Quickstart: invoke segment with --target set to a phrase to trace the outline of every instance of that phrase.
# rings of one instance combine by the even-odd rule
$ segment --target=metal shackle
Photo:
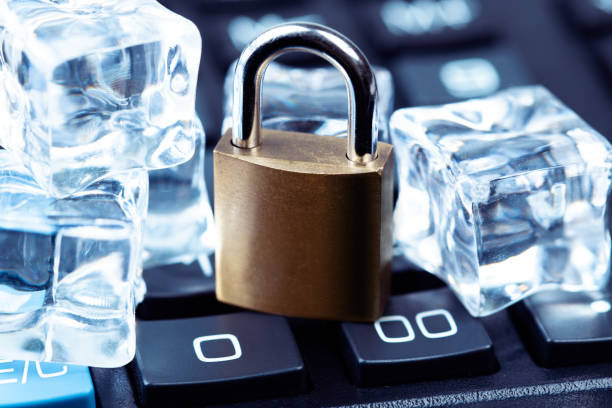
[[[377,86],[373,71],[365,56],[352,41],[336,31],[322,25],[309,23],[286,23],[272,28],[263,33],[249,44],[240,55],[234,74],[234,95],[232,145],[242,148],[253,148],[260,145],[262,83],[265,71],[270,62],[280,55],[292,51],[301,51],[314,54],[321,57],[329,62],[342,73],[346,84],[348,97],[348,118],[347,159],[357,163],[366,163],[376,158],[378,136],[374,128],[376,117]]]

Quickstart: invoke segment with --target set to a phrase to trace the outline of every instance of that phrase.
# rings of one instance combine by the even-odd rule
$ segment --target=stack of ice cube
[[[204,132],[194,109],[196,83],[201,49],[200,33],[191,22],[171,12],[153,0],[62,0],[0,0],[0,141],[0,225],[0,345],[0,358],[48,361],[105,367],[122,366],[132,359],[135,346],[134,310],[144,295],[144,284],[141,277],[143,248],[147,265],[192,260],[212,249],[211,214],[203,179]]]

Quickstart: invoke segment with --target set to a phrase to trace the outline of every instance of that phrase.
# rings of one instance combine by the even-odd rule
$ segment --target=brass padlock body
[[[393,167],[393,147],[379,142],[377,159],[364,165],[354,163],[346,159],[346,139],[334,137],[262,129],[263,143],[254,149],[237,148],[231,144],[231,128],[224,135],[214,150],[215,215],[218,232],[218,244],[216,256],[216,295],[220,301],[259,311],[299,317],[355,321],[374,321],[382,314],[389,294],[392,247]]]

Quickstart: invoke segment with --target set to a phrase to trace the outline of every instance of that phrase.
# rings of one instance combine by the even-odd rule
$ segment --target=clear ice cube
[[[215,249],[215,231],[212,212],[207,193],[204,176],[205,136],[200,120],[196,117],[194,130],[196,134],[196,148],[194,156],[188,162],[166,169],[149,171],[149,206],[145,226],[143,264],[144,268],[180,262],[187,264],[198,259],[205,274],[213,274],[208,257]]]
[[[346,136],[347,127],[348,102],[346,85],[343,77],[337,69],[332,67],[296,68],[273,62],[267,68],[263,83],[263,94],[261,110],[262,126],[266,128],[309,133],[332,136]],[[393,108],[393,81],[390,71],[380,67],[374,68],[378,90],[377,112],[378,116],[377,125],[379,140],[388,141],[388,121]],[[227,73],[224,85],[224,119],[222,127],[222,134],[232,127],[234,63]]]
[[[390,126],[399,172],[399,196],[394,215],[394,230],[396,249],[417,265],[436,274],[448,283],[473,315],[491,314],[541,289],[589,290],[599,288],[607,282],[609,273],[610,241],[606,209],[610,183],[610,143],[544,88],[536,86],[512,88],[490,97],[435,107],[421,107],[397,110],[391,117]]]
[[[201,49],[201,38],[194,24],[166,9],[154,0],[67,0],[59,1],[37,0],[0,0],[0,121],[7,130],[0,135],[0,145],[20,156],[41,186],[54,196],[66,196],[114,171],[138,168],[159,169],[182,163],[192,157],[195,141],[190,131],[194,114],[195,92]]]
[[[0,358],[46,361],[104,367],[122,366],[132,359],[135,349],[135,305],[142,299],[144,287],[141,275],[142,234],[148,196],[146,170],[135,170],[114,174],[67,198],[54,199],[37,184],[22,164],[17,162],[10,151],[0,150],[0,280]]]

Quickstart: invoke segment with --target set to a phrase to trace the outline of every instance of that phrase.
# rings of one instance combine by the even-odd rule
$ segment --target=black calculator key
[[[392,273],[391,277],[392,281],[391,289],[393,294],[400,294],[444,287],[444,282],[432,274],[420,268],[404,257],[400,255],[394,255],[392,262]]]
[[[509,48],[497,46],[483,48],[469,49],[441,54],[414,56],[405,56],[395,60],[392,67],[398,90],[398,98],[404,103],[415,106],[443,104],[470,98],[487,96],[497,91],[511,86],[524,85],[532,83],[530,76],[517,55]]]
[[[360,23],[364,26],[371,27],[369,39],[374,47],[384,53],[392,53],[404,48],[428,48],[436,46],[448,46],[486,40],[495,37],[494,8],[495,2],[478,0],[386,0],[382,1],[370,0],[360,4],[357,12]]]
[[[223,97],[224,93],[223,86],[225,72],[219,69],[211,60],[211,56],[203,54],[200,65],[196,96],[196,111],[200,118],[205,130],[206,140],[207,146],[214,146],[220,137],[221,127],[223,116]]]
[[[612,30],[612,1],[608,0],[566,0],[565,6],[568,16],[575,24],[578,28],[586,32],[593,33],[608,31]]]
[[[595,48],[597,55],[599,61],[602,67],[605,72],[608,83],[608,85],[612,85],[611,77],[612,79],[612,36],[606,36],[595,42]]]
[[[317,23],[326,25],[337,30],[358,43],[358,36],[352,28],[351,19],[347,17],[347,13],[342,3],[323,1],[312,1],[306,4],[287,2],[280,7],[269,9],[265,5],[242,12],[223,13],[206,15],[206,27],[201,27],[209,34],[203,38],[204,44],[204,49],[209,49],[222,70],[227,70],[233,61],[237,59],[242,51],[253,39],[266,30],[278,24],[294,21]],[[299,64],[318,65],[326,63],[320,58],[309,53],[299,52],[283,56],[279,61],[291,64]]]
[[[158,407],[204,405],[212,403],[299,393],[306,388],[306,375],[303,362],[286,319],[281,317],[245,312],[198,318],[137,322],[137,347],[135,359],[132,363],[138,393],[144,406]]]
[[[344,351],[352,380],[359,386],[372,386],[460,376],[470,376],[494,372],[498,366],[493,349],[493,344],[481,322],[470,315],[447,288],[439,289],[392,297],[383,316],[375,324],[342,323],[342,335],[345,345]]]
[[[512,315],[518,330],[532,357],[538,364],[547,367],[598,362],[612,360],[612,314],[611,307],[612,297],[609,292],[578,292],[546,291],[534,295],[512,307]]]
[[[182,264],[175,264],[145,269],[143,274],[147,287],[147,292],[143,301],[136,310],[140,319],[163,319],[200,316],[216,313],[229,309],[216,301],[215,293],[215,281],[214,276],[206,276],[197,261],[188,265]]]

